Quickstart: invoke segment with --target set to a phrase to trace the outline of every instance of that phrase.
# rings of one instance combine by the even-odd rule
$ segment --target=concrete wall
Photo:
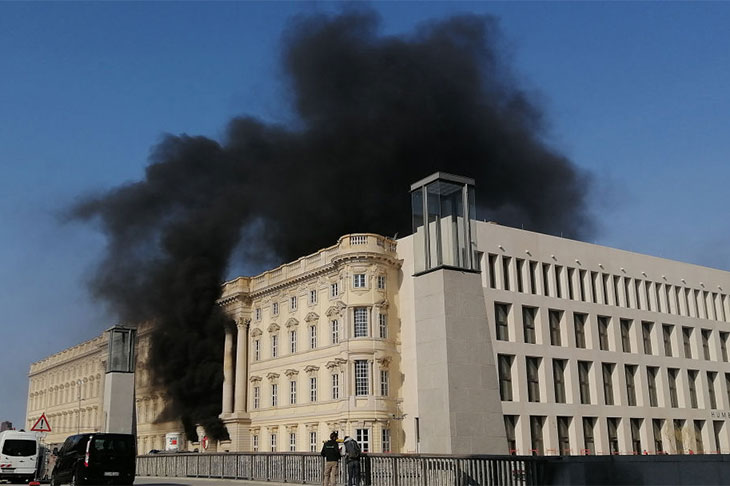
[[[598,456],[551,458],[546,460],[543,480],[544,484],[557,485],[668,485],[718,485],[727,484],[730,477],[730,455],[670,455],[668,456]]]
[[[418,400],[421,435],[421,452],[466,454],[483,453],[505,453],[506,441],[497,385],[496,372],[479,274],[448,269],[440,269],[415,277],[415,319],[418,377]]]

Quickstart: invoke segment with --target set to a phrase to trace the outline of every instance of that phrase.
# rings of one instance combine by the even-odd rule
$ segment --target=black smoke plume
[[[155,150],[143,180],[85,200],[74,209],[75,218],[98,220],[108,239],[108,250],[91,285],[95,294],[110,302],[121,318],[129,322],[156,321],[151,354],[154,375],[175,402],[172,412],[191,428],[193,423],[205,423],[209,434],[219,438],[225,433],[216,419],[220,409],[223,334],[227,320],[215,304],[233,253],[253,260],[268,254],[282,263],[334,243],[339,236],[352,232],[410,233],[409,184],[437,170],[474,177],[477,182],[477,204],[480,217],[537,231],[583,238],[591,233],[586,200],[590,178],[545,143],[541,110],[522,89],[505,61],[497,21],[489,16],[460,16],[423,25],[407,36],[380,36],[377,14],[366,10],[333,16],[315,15],[294,19],[284,35],[282,62],[295,120],[287,125],[268,124],[249,116],[231,120],[224,141],[184,135],[166,137]]]

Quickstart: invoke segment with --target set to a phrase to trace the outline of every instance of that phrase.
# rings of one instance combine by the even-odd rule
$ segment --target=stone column
[[[247,408],[248,366],[248,335],[249,321],[240,321],[237,326],[236,362],[235,379],[235,395],[234,412],[245,412]]]
[[[234,380],[233,345],[233,331],[227,328],[225,332],[224,354],[223,375],[224,379],[223,384],[222,409],[222,414],[230,414],[233,410],[233,390]]]

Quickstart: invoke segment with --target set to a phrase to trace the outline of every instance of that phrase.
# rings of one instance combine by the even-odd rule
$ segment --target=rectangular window
[[[540,402],[539,374],[540,358],[536,357],[526,357],[528,390],[528,401],[533,402]]]
[[[723,421],[713,421],[713,428],[716,450],[717,455],[722,453],[721,449],[722,443],[721,439],[723,432]]]
[[[252,435],[252,449],[254,452],[258,452],[259,448],[259,436],[257,435]]]
[[[332,344],[338,344],[339,342],[339,324],[338,320],[332,320],[331,322],[330,320],[331,330],[331,338]]]
[[[258,409],[260,405],[260,387],[258,386],[254,386],[253,389],[253,407],[254,409]]]
[[[642,451],[640,436],[640,431],[642,419],[636,418],[631,418],[630,421],[632,449],[635,455],[641,455]]]
[[[727,400],[729,404],[730,402],[730,373],[725,373],[725,382],[727,394]]]
[[[642,336],[644,353],[648,355],[654,354],[652,352],[651,333],[653,328],[653,323],[649,322],[642,322]]]
[[[571,455],[569,436],[569,432],[571,417],[558,416],[557,420],[559,455]]]
[[[254,343],[254,360],[259,362],[260,358],[260,340],[255,338]]]
[[[497,255],[490,254],[488,255],[489,273],[489,278],[490,288],[496,289],[496,265]]]
[[[575,276],[575,269],[569,267],[568,269],[567,278],[567,282],[568,298],[571,300],[575,300],[573,287]]]
[[[534,344],[536,343],[535,325],[535,318],[537,309],[533,307],[523,307],[522,311],[523,319],[523,331],[525,343]]]
[[[315,377],[310,377],[310,402],[316,402],[317,400],[317,378]]]
[[[271,336],[271,354],[272,358],[276,358],[278,355],[278,335],[274,334],[272,335]]]
[[[279,313],[279,304],[276,302],[275,301],[272,305],[272,314],[274,315],[278,315]]]
[[[692,359],[691,342],[692,328],[686,327],[682,327],[683,340],[684,352],[685,358]]]
[[[387,315],[385,314],[380,313],[379,316],[379,337],[383,339],[387,339],[388,333],[388,328]]]
[[[542,277],[543,291],[543,295],[548,296],[550,296],[549,283],[549,273],[550,265],[548,264],[543,263],[542,266]]]
[[[537,294],[537,262],[531,261],[530,260],[529,265],[530,289],[532,294]]]
[[[499,354],[497,358],[498,364],[500,399],[503,401],[512,401],[513,397],[512,390],[512,370],[513,356],[507,355]]]
[[[647,367],[648,386],[649,398],[649,403],[651,407],[658,407],[658,401],[657,386],[656,382],[659,369],[656,367]]]
[[[503,289],[509,291],[510,289],[510,266],[511,258],[502,256],[502,267],[503,273],[502,271],[503,283]]]
[[[561,279],[563,270],[563,266],[557,266],[556,264],[554,273],[555,281],[556,297],[558,298],[562,298],[562,290]]]
[[[601,350],[608,351],[609,349],[608,329],[609,329],[610,318],[605,316],[598,316],[597,319],[598,324],[599,346]]]
[[[684,443],[683,439],[684,429],[684,425],[685,421],[680,419],[674,419],[673,421],[674,427],[674,431],[673,429],[675,440],[676,446],[676,450],[677,454],[684,454]]]
[[[310,304],[316,304],[317,302],[317,291],[315,290],[310,290],[309,296],[309,300]]]
[[[366,453],[370,452],[370,448],[369,429],[356,429],[356,440],[360,446],[362,452]]]
[[[620,322],[621,331],[622,347],[623,352],[631,353],[630,329],[631,330],[632,321],[627,319],[621,319]]]
[[[272,452],[276,451],[277,449],[277,435],[274,433],[273,432],[270,436],[270,448]]]
[[[289,332],[290,342],[290,353],[296,353],[297,349],[297,334],[296,330],[292,330]]]
[[[579,386],[580,398],[582,404],[591,404],[590,392],[589,373],[590,373],[591,363],[586,361],[578,361],[579,382]]]
[[[607,424],[609,444],[610,454],[615,455],[619,455],[619,450],[618,431],[621,418],[613,418],[609,417],[607,420]]]
[[[579,270],[579,290],[580,300],[584,302],[586,302],[585,284],[586,272],[585,270]]]
[[[297,298],[296,296],[292,296],[290,299],[290,309],[291,311],[295,311],[297,308]]]
[[[711,409],[717,409],[717,403],[715,391],[715,380],[717,373],[715,372],[707,371],[708,390],[710,406]]]
[[[668,370],[668,382],[670,398],[670,404],[672,408],[678,408],[677,380],[678,374],[678,369],[670,368]]]
[[[339,374],[332,374],[331,377],[331,384],[332,382],[331,391],[332,399],[334,400],[339,399]]]
[[[293,432],[289,434],[289,448],[290,452],[295,452],[296,450],[296,433]]]
[[[602,278],[603,300],[604,298],[603,303],[606,305],[610,305],[609,298],[609,289],[611,278],[611,276],[607,274],[602,274]]]
[[[728,337],[730,333],[726,332],[720,332],[719,335],[720,339],[721,357],[722,361],[724,362],[728,362],[728,356],[727,345]]]
[[[694,420],[694,427],[695,445],[696,447],[694,452],[698,454],[704,454],[704,446],[703,442],[702,433],[704,426],[704,420]]]
[[[364,360],[355,360],[355,394],[358,396],[365,396],[369,394],[369,366],[368,361]]]
[[[391,452],[391,445],[390,430],[385,428],[381,430],[381,438],[382,452],[385,453]]]
[[[311,326],[309,327],[310,347],[311,349],[315,349],[317,346],[317,327],[315,326]]]
[[[574,313],[574,325],[576,345],[577,348],[586,348],[585,331],[585,327],[587,316],[586,314]]]
[[[258,321],[262,320],[261,319],[261,310],[260,308],[256,308],[255,311],[255,319]]]
[[[636,365],[625,365],[625,375],[627,391],[627,398],[629,406],[636,406],[635,376],[636,370]]]
[[[353,313],[354,311],[354,337],[368,337],[368,308],[362,307],[355,307]]]
[[[672,349],[671,338],[674,326],[667,324],[662,325],[663,332],[663,336],[664,348],[665,356],[669,357],[673,356]]]
[[[565,369],[567,366],[567,360],[557,359],[553,359],[553,373],[554,383],[555,399],[556,403],[566,403],[565,380]]]
[[[605,405],[614,405],[613,380],[613,372],[615,365],[610,363],[602,363],[602,369],[604,392]]]
[[[385,397],[389,397],[389,374],[388,370],[380,370],[380,392],[381,396]]]
[[[530,416],[531,447],[531,451],[532,455],[544,455],[543,434],[544,416]]]
[[[317,452],[318,450],[317,432],[310,432],[309,434],[310,442],[310,446],[309,448],[310,452]]]
[[[365,288],[366,286],[366,275],[364,274],[354,274],[353,277],[353,287],[356,288]]]
[[[377,288],[381,290],[384,290],[386,287],[386,277],[383,275],[379,275],[377,278]]]
[[[688,378],[688,385],[690,398],[690,402],[691,408],[698,408],[697,396],[696,387],[697,376],[698,372],[695,370],[687,370]]]
[[[331,283],[330,288],[330,296],[334,298],[335,296],[336,298],[339,294],[339,287],[337,282],[333,283]]]
[[[295,381],[290,381],[290,394],[289,398],[290,398],[289,402],[292,406],[293,405],[297,403],[297,382]]]
[[[561,329],[562,311],[556,310],[549,310],[549,321],[550,333],[551,345],[560,346],[561,344]]]
[[[271,387],[271,406],[275,408],[278,404],[278,385],[276,384],[272,384]]]
[[[508,325],[508,319],[509,307],[507,304],[495,303],[496,336],[498,340],[502,340],[506,341],[509,340]]]
[[[524,290],[523,279],[524,264],[524,260],[520,259],[516,259],[516,265],[517,291],[523,294]]]
[[[587,455],[591,455],[595,454],[595,446],[594,431],[595,427],[596,419],[595,417],[583,417],[583,424],[584,448],[581,454]]]
[[[517,451],[516,450],[516,427],[518,416],[514,415],[504,415],[504,419],[506,436],[508,444],[508,451],[510,455],[515,455]]]
[[[705,360],[710,360],[711,358],[710,354],[709,343],[711,336],[711,330],[707,329],[701,329],[702,340],[703,352],[703,356]]]
[[[652,419],[652,424],[655,452],[656,454],[660,454],[664,452],[663,445],[662,434],[663,424],[664,420],[660,419]]]

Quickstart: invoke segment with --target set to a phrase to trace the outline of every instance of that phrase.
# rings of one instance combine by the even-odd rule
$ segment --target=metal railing
[[[494,485],[529,486],[543,483],[544,463],[538,457],[524,456],[486,456],[480,455],[454,456],[387,454],[366,454],[361,459],[362,484],[370,486],[490,486]],[[318,454],[312,453],[186,453],[145,455],[137,457],[137,476],[219,478],[240,479],[283,482],[298,484],[322,484],[324,459]],[[340,482],[344,484],[346,475],[346,466],[342,460],[340,470]]]

